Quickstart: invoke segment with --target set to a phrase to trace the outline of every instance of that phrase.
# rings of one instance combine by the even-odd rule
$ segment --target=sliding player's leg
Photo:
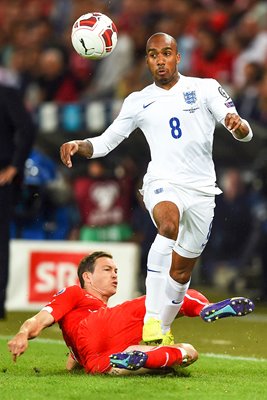
[[[140,368],[165,370],[176,369],[179,367],[185,367],[191,364],[197,360],[198,354],[192,345],[183,343],[170,346],[130,346],[123,352],[116,353],[110,355],[110,363],[113,368],[117,368],[126,369],[132,371],[139,370]]]

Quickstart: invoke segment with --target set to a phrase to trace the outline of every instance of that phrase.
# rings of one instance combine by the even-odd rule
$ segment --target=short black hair
[[[79,263],[77,272],[80,284],[83,289],[84,287],[84,280],[82,276],[84,272],[89,272],[93,273],[95,269],[95,264],[96,260],[102,257],[106,257],[111,259],[113,258],[111,254],[103,251],[96,251],[84,257]]]

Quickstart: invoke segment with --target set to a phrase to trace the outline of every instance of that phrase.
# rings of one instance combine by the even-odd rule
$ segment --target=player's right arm
[[[8,343],[8,347],[10,352],[12,353],[13,360],[15,363],[17,358],[26,351],[28,347],[28,340],[34,338],[38,336],[42,330],[54,323],[54,318],[48,311],[42,310],[33,317],[28,319],[23,323],[18,332]]]
[[[69,168],[73,167],[72,166],[72,156],[77,153],[78,154],[87,158],[91,158],[91,157],[93,153],[93,147],[90,141],[86,140],[74,140],[64,143],[60,148],[60,155],[62,162]]]
[[[124,101],[120,112],[118,116],[108,128],[99,136],[82,140],[75,140],[64,143],[60,148],[60,156],[62,161],[68,168],[72,168],[72,157],[74,154],[78,154],[87,158],[97,158],[106,156],[109,153],[115,148],[137,128],[135,117],[136,102],[131,100],[136,98],[135,93],[127,97]]]

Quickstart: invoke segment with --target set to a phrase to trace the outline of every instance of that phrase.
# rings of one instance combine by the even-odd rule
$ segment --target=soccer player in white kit
[[[155,82],[138,92],[131,93],[125,100],[118,116],[102,135],[94,138],[71,141],[63,144],[60,150],[62,162],[68,167],[72,167],[71,157],[76,153],[89,158],[103,157],[115,148],[137,128],[141,129],[150,147],[151,157],[143,182],[142,192],[145,205],[158,229],[158,233],[150,249],[148,256],[146,286],[146,313],[144,321],[143,338],[144,342],[156,342],[166,344],[174,343],[170,327],[181,306],[185,294],[190,284],[191,273],[209,238],[215,208],[215,195],[222,193],[216,184],[216,177],[212,156],[213,138],[216,121],[224,125],[235,139],[246,142],[251,140],[253,134],[248,122],[239,116],[231,99],[216,80],[187,77],[179,74],[177,66],[180,60],[176,42],[174,38],[164,33],[156,33],[148,39],[146,49],[147,64]]]

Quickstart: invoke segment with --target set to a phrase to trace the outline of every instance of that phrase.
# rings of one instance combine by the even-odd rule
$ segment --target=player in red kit
[[[117,268],[110,254],[102,252],[95,252],[83,259],[79,264],[78,273],[81,287],[75,285],[61,290],[53,298],[39,313],[24,322],[19,331],[8,343],[9,349],[13,356],[13,360],[25,352],[28,346],[28,340],[38,336],[41,331],[54,323],[58,322],[62,331],[64,339],[71,352],[71,356],[67,362],[67,369],[71,369],[77,362],[89,373],[126,374],[138,369],[138,373],[149,372],[161,369],[172,368],[189,365],[197,359],[197,351],[189,344],[183,343],[170,346],[140,346],[139,343],[142,339],[143,320],[145,312],[145,296],[125,302],[114,307],[107,307],[108,299],[116,293],[118,281],[117,276]],[[188,290],[181,310],[178,314],[192,317],[202,315],[203,320],[210,320],[235,314],[229,308],[225,309],[223,302],[210,305],[209,301],[200,293],[194,290]],[[239,310],[239,315],[244,315],[253,310],[253,304],[249,299],[237,298],[233,310]]]

